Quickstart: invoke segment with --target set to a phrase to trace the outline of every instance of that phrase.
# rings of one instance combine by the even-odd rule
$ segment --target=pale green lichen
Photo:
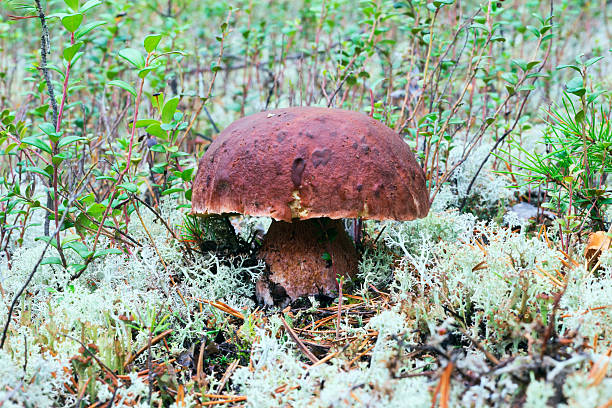
[[[1,353],[1,397],[23,381],[28,392],[12,394],[7,406],[50,406],[59,401],[74,401],[74,396],[64,390],[61,376],[55,378],[78,352],[81,345],[60,333],[94,342],[99,349],[98,358],[111,368],[121,367],[123,356],[116,353],[116,345],[127,353],[148,344],[150,320],[175,330],[167,343],[173,356],[190,351],[185,348],[208,331],[211,318],[221,323],[225,315],[201,300],[221,300],[246,316],[238,335],[250,343],[251,367],[239,367],[230,379],[234,392],[248,396],[247,405],[255,407],[302,406],[315,407],[374,406],[403,407],[408,400],[412,406],[429,407],[439,376],[411,376],[427,369],[440,374],[448,360],[427,358],[406,358],[419,344],[435,348],[451,357],[458,370],[484,374],[471,384],[451,379],[450,406],[510,406],[522,392],[528,406],[540,406],[550,399],[561,398],[568,407],[589,407],[609,401],[610,373],[596,386],[588,376],[589,366],[603,358],[612,323],[607,305],[611,305],[612,254],[605,250],[601,257],[601,270],[591,275],[580,265],[568,270],[562,265],[560,253],[550,247],[544,239],[527,235],[527,231],[513,232],[497,224],[481,222],[472,215],[451,210],[431,213],[427,218],[408,223],[388,222],[368,227],[374,236],[385,226],[377,248],[368,250],[361,262],[357,288],[367,299],[373,296],[370,285],[387,289],[390,307],[383,309],[361,326],[350,323],[346,315],[340,320],[343,334],[361,339],[371,330],[379,331],[368,361],[355,361],[348,370],[344,364],[353,357],[341,353],[327,363],[310,370],[292,341],[285,336],[279,319],[273,313],[265,326],[258,326],[252,315],[254,286],[264,267],[245,258],[226,259],[210,253],[186,259],[166,229],[149,210],[141,210],[148,234],[139,221],[133,219],[128,231],[144,245],[130,254],[110,255],[93,262],[82,278],[67,285],[68,274],[53,266],[41,265],[17,314],[28,322],[14,321],[5,352]],[[537,320],[550,312],[550,299],[560,288],[548,277],[566,273],[568,284],[560,303],[563,316],[558,322],[560,332],[577,331],[586,338],[600,337],[599,347],[591,353],[569,350],[570,358],[557,361],[547,356],[539,361],[538,354],[525,352],[526,333],[536,336]],[[4,294],[0,315],[5,319],[7,306],[42,252],[42,242],[32,241],[30,251],[15,249],[11,269],[5,263],[0,267]],[[458,326],[501,359],[513,357],[511,363],[490,373],[490,361],[458,331]],[[134,378],[118,390],[119,397],[140,396],[141,405],[149,397],[141,379]],[[113,397],[108,387],[96,386],[96,399],[107,402]],[[527,386],[518,382],[516,374],[529,379],[537,365],[545,374],[530,380]],[[161,211],[175,226],[183,219],[167,206]],[[256,218],[241,223],[240,231],[251,237]],[[120,316],[132,316],[141,329],[134,334]],[[461,338],[461,349],[448,343],[451,331]],[[218,378],[206,377],[211,391],[218,385]],[[28,343],[28,368],[24,374],[25,339]],[[163,356],[162,350],[153,346],[152,357]],[[43,351],[43,345],[56,351],[54,358]],[[196,403],[192,396],[186,395],[186,407]],[[77,254],[67,251],[70,260],[78,260]],[[153,401],[161,397],[154,391]],[[177,277],[174,285],[168,276]]]

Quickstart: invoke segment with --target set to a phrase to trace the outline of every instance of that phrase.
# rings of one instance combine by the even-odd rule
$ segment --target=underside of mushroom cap
[[[199,215],[214,213],[240,213],[286,221],[319,217],[410,220],[426,216],[429,209],[429,201],[424,174],[407,144],[398,134],[381,123],[363,114],[344,110],[310,107],[296,107],[263,112],[237,120],[220,133],[202,157],[193,187],[192,202],[192,213]]]

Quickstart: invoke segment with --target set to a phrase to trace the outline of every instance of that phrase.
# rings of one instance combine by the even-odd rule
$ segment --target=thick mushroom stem
[[[357,252],[341,221],[327,218],[316,218],[290,223],[274,220],[268,231],[258,255],[268,265],[270,273],[257,284],[258,297],[269,305],[284,292],[292,301],[301,296],[322,294],[331,296],[338,292],[337,276],[351,277],[356,274],[358,263]]]

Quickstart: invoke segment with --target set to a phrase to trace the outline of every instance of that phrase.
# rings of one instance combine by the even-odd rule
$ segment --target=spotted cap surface
[[[423,217],[429,212],[429,200],[424,174],[409,147],[396,132],[365,114],[343,110],[312,107],[296,107],[257,113],[235,121],[216,137],[200,161],[193,187],[192,200],[192,213],[198,215],[213,213],[239,213],[257,216],[267,216],[283,221],[321,217],[408,220]]]

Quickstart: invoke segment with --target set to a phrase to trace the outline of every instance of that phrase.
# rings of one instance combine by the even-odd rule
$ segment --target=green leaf
[[[95,255],[94,253],[93,258],[115,254],[122,254],[122,251],[118,249],[114,248],[108,248],[106,249],[100,250],[95,252]]]
[[[164,144],[158,143],[160,144],[156,144],[150,147],[150,150],[154,152],[165,153],[166,151]]]
[[[179,101],[179,97],[175,97],[170,99],[165,102],[162,111],[162,122],[166,123],[170,123],[172,120],[175,112],[178,106]]]
[[[595,57],[588,60],[584,63],[585,67],[588,67],[594,64],[600,60],[603,59],[603,56],[597,56],[599,57]]]
[[[580,68],[581,67],[579,67],[575,65],[569,64],[564,64],[566,65],[561,65],[556,68],[556,70],[559,70],[569,68],[573,69],[580,73],[582,72]]]
[[[62,246],[68,248],[69,248],[74,250],[81,258],[86,259],[92,254],[91,252],[86,245],[79,241],[71,241]]]
[[[580,123],[584,120],[585,116],[585,114],[584,110],[581,110],[577,112],[574,118],[576,122],[576,123]]]
[[[79,39],[94,29],[98,27],[106,24],[106,22],[102,21],[96,21],[88,24],[80,28],[74,33],[75,35],[75,39]]]
[[[146,127],[146,132],[154,136],[163,140],[166,140],[168,137],[167,132],[163,130],[159,124],[157,122]]]
[[[194,168],[190,168],[183,171],[182,171],[180,176],[183,181],[187,182],[191,181],[192,177],[192,174],[194,170]]]
[[[76,274],[77,274],[82,271],[86,268],[86,265],[82,264],[70,264],[69,266],[68,264],[68,269],[73,275]]]
[[[162,37],[160,34],[154,34],[146,37],[144,41],[144,47],[148,54],[154,51],[155,51]]]
[[[67,157],[65,154],[59,153],[61,154],[57,154],[52,157],[52,163],[57,166],[63,162]]]
[[[138,187],[136,184],[132,183],[121,183],[123,184],[119,184],[118,187],[121,187],[127,191],[134,194],[138,192]]]
[[[549,31],[553,26],[549,24],[548,25],[544,25],[540,28],[540,32],[541,34],[545,34],[548,30]]]
[[[64,3],[71,9],[76,12],[77,10],[78,12],[79,4],[79,0],[64,0]]]
[[[527,85],[523,85],[517,88],[517,92],[520,91],[531,91],[536,89],[537,88],[533,85],[531,84],[525,84]]]
[[[32,136],[24,138],[21,141],[22,144],[26,144],[34,146],[50,154],[51,154],[52,150],[50,146],[46,143],[36,137]]]
[[[80,13],[76,13],[74,14],[70,14],[64,15],[61,19],[62,24],[69,32],[74,33],[79,27],[82,22],[84,16]]]
[[[146,127],[152,124],[159,124],[161,123],[157,120],[149,118],[145,118],[147,119],[141,119],[136,122],[136,126],[137,128]]]
[[[511,62],[516,65],[524,71],[527,71],[527,62],[521,59],[513,59]]]
[[[135,97],[137,97],[136,91],[134,87],[128,83],[122,80],[113,80],[107,83],[111,86],[116,86],[121,88],[127,91],[133,95]]]
[[[168,164],[167,162],[164,162],[160,163],[156,163],[151,169],[151,171],[158,174],[162,174],[166,171],[166,167]]]
[[[138,76],[141,78],[145,78],[148,74],[149,73],[154,70],[159,66],[157,65],[153,65],[155,66],[149,66],[138,71]]]
[[[593,102],[601,95],[607,92],[603,90],[600,90],[588,96],[587,101],[588,105],[589,104]]]
[[[86,213],[95,218],[97,218],[102,215],[106,209],[106,206],[102,204],[98,203],[93,203],[87,208]]]
[[[516,74],[512,73],[503,73],[501,76],[501,78],[512,85],[516,85],[518,82],[518,77]]]
[[[18,143],[10,143],[4,150],[4,154],[9,154],[9,152],[19,145]]]
[[[164,98],[164,94],[162,93],[157,93],[152,95],[151,100],[152,106],[160,112],[163,105]]]
[[[76,42],[76,43],[64,49],[63,54],[64,59],[69,62],[71,62],[76,54],[82,46],[84,42]]]
[[[45,257],[41,262],[40,264],[43,265],[47,265],[51,264],[58,265],[62,265],[62,261],[61,260],[59,257]]]
[[[221,70],[222,68],[221,66],[217,65],[216,61],[213,61],[210,66],[210,69],[212,73],[217,72]]]
[[[67,136],[60,139],[57,145],[58,149],[78,141],[82,141],[87,140],[87,138],[78,136]]]
[[[56,134],[55,127],[50,123],[46,122],[39,125],[39,129],[43,131],[46,135],[51,136],[55,136]]]
[[[162,196],[169,195],[173,193],[185,191],[184,190],[183,188],[171,188],[164,190],[161,194]]]
[[[81,8],[81,12],[84,13],[93,8],[98,6],[103,3],[99,0],[88,0]]]
[[[57,248],[57,240],[50,236],[41,236],[35,238],[35,241],[42,241],[46,243],[48,243],[55,248]]]
[[[84,54],[84,52],[80,51],[79,51],[74,57],[72,61],[72,65],[75,65],[78,61]],[[83,85],[78,85],[80,86],[71,86],[69,87],[69,91],[70,93],[75,91],[79,89],[82,89],[87,88]]]
[[[545,78],[549,77],[549,75],[545,73],[534,72],[527,75],[526,74],[526,78],[530,78],[547,77]]]
[[[32,166],[30,166],[25,168],[25,170],[29,172],[36,173],[48,178],[51,178],[51,174],[50,174],[46,171],[45,170],[38,167]]]
[[[322,257],[323,260],[330,262],[332,261],[331,255],[327,252],[324,252],[321,257]]]
[[[530,31],[536,38],[539,38],[541,34],[539,30],[536,27],[529,25],[525,27],[527,28],[526,29]]]
[[[119,51],[118,55],[126,60],[132,64],[139,69],[143,69],[145,66],[145,59],[139,50],[132,48],[126,48]]]
[[[60,75],[60,77],[64,78],[65,76],[64,72],[57,66],[53,64],[49,64],[48,63],[47,68],[56,72]]]
[[[534,61],[530,61],[529,64],[528,62],[526,67],[528,71],[529,70],[534,67],[538,65],[541,61],[537,61],[538,60]]]
[[[581,96],[586,92],[586,90],[583,85],[583,79],[580,77],[574,77],[573,79],[569,81],[566,85],[566,90],[567,92],[575,95],[580,97]]]
[[[436,8],[440,8],[444,6],[445,5],[452,5],[454,2],[454,0],[434,0],[433,3],[434,7]]]

